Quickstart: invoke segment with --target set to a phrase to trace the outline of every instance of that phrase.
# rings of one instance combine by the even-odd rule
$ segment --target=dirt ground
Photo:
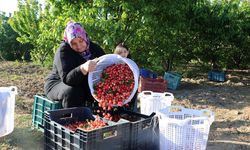
[[[206,75],[193,78],[183,78],[180,87],[174,91],[168,91],[173,93],[175,97],[172,105],[180,105],[188,108],[203,109],[209,109],[215,113],[215,120],[210,128],[209,140],[207,146],[207,150],[245,150],[250,149],[250,72],[227,72],[227,81],[222,83],[208,81]],[[29,63],[9,62],[3,61],[5,62],[0,62],[0,86],[2,87],[15,85],[18,89],[18,95],[16,96],[15,115],[15,128],[12,133],[4,137],[0,138],[0,150],[43,150],[43,133],[31,128],[32,114],[33,96],[38,93],[43,93],[43,87],[44,79],[49,71],[49,69],[40,67]]]

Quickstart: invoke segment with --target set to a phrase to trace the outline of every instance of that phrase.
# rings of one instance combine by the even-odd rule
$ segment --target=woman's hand
[[[94,71],[97,65],[98,59],[96,58],[92,60],[89,60],[83,64],[81,66],[80,64],[80,69],[83,74],[85,75],[89,72]]]

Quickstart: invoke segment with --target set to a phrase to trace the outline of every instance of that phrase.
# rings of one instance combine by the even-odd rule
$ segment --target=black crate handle
[[[110,130],[112,131],[107,131],[103,133],[103,139],[107,139],[112,138],[117,136],[117,130]]]
[[[90,109],[86,107],[77,107],[79,108],[74,108],[60,109],[49,111],[48,112],[49,117],[51,120],[56,122],[66,124],[64,123],[69,122],[77,120],[77,121],[82,120],[88,119],[92,120],[96,120],[95,119]]]
[[[151,120],[148,124],[148,122],[146,122],[143,124],[142,125],[142,130],[144,130],[152,127],[153,125],[153,123],[152,122],[154,117],[156,113],[154,112],[147,118],[151,118]]]
[[[139,117],[146,118],[152,118],[157,114],[154,112],[150,114],[152,115],[149,116],[142,114],[130,111],[124,109],[120,110],[125,113],[127,113],[131,115],[135,115]],[[148,124],[147,122],[142,123],[141,128],[142,126],[142,130],[148,129],[148,128],[152,127],[152,123],[151,120]]]
[[[73,117],[73,113],[66,113],[62,114],[62,116],[58,119],[68,119]]]
[[[152,117],[156,115],[156,113],[154,112],[148,117]]]
[[[131,115],[135,115],[139,117],[145,118],[149,118],[155,116],[156,113],[154,112],[149,116],[135,112],[127,110],[123,108],[121,108],[117,110],[119,111],[117,112],[122,113],[126,113]]]

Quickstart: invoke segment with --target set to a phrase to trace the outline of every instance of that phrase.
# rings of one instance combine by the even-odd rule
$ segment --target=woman
[[[55,100],[61,101],[64,108],[84,106],[88,102],[93,102],[94,99],[91,94],[88,84],[88,73],[94,70],[96,66],[97,62],[96,58],[101,56],[105,54],[102,48],[90,41],[86,32],[80,23],[72,22],[68,22],[64,32],[64,40],[61,44],[54,57],[53,68],[51,72],[46,79],[44,89],[46,94],[48,98]]]

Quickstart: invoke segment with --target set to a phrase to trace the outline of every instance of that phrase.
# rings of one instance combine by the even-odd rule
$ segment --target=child
[[[128,48],[123,42],[121,43],[119,43],[116,47],[114,51],[114,54],[117,54],[121,56],[126,58],[130,58],[131,59]]]

